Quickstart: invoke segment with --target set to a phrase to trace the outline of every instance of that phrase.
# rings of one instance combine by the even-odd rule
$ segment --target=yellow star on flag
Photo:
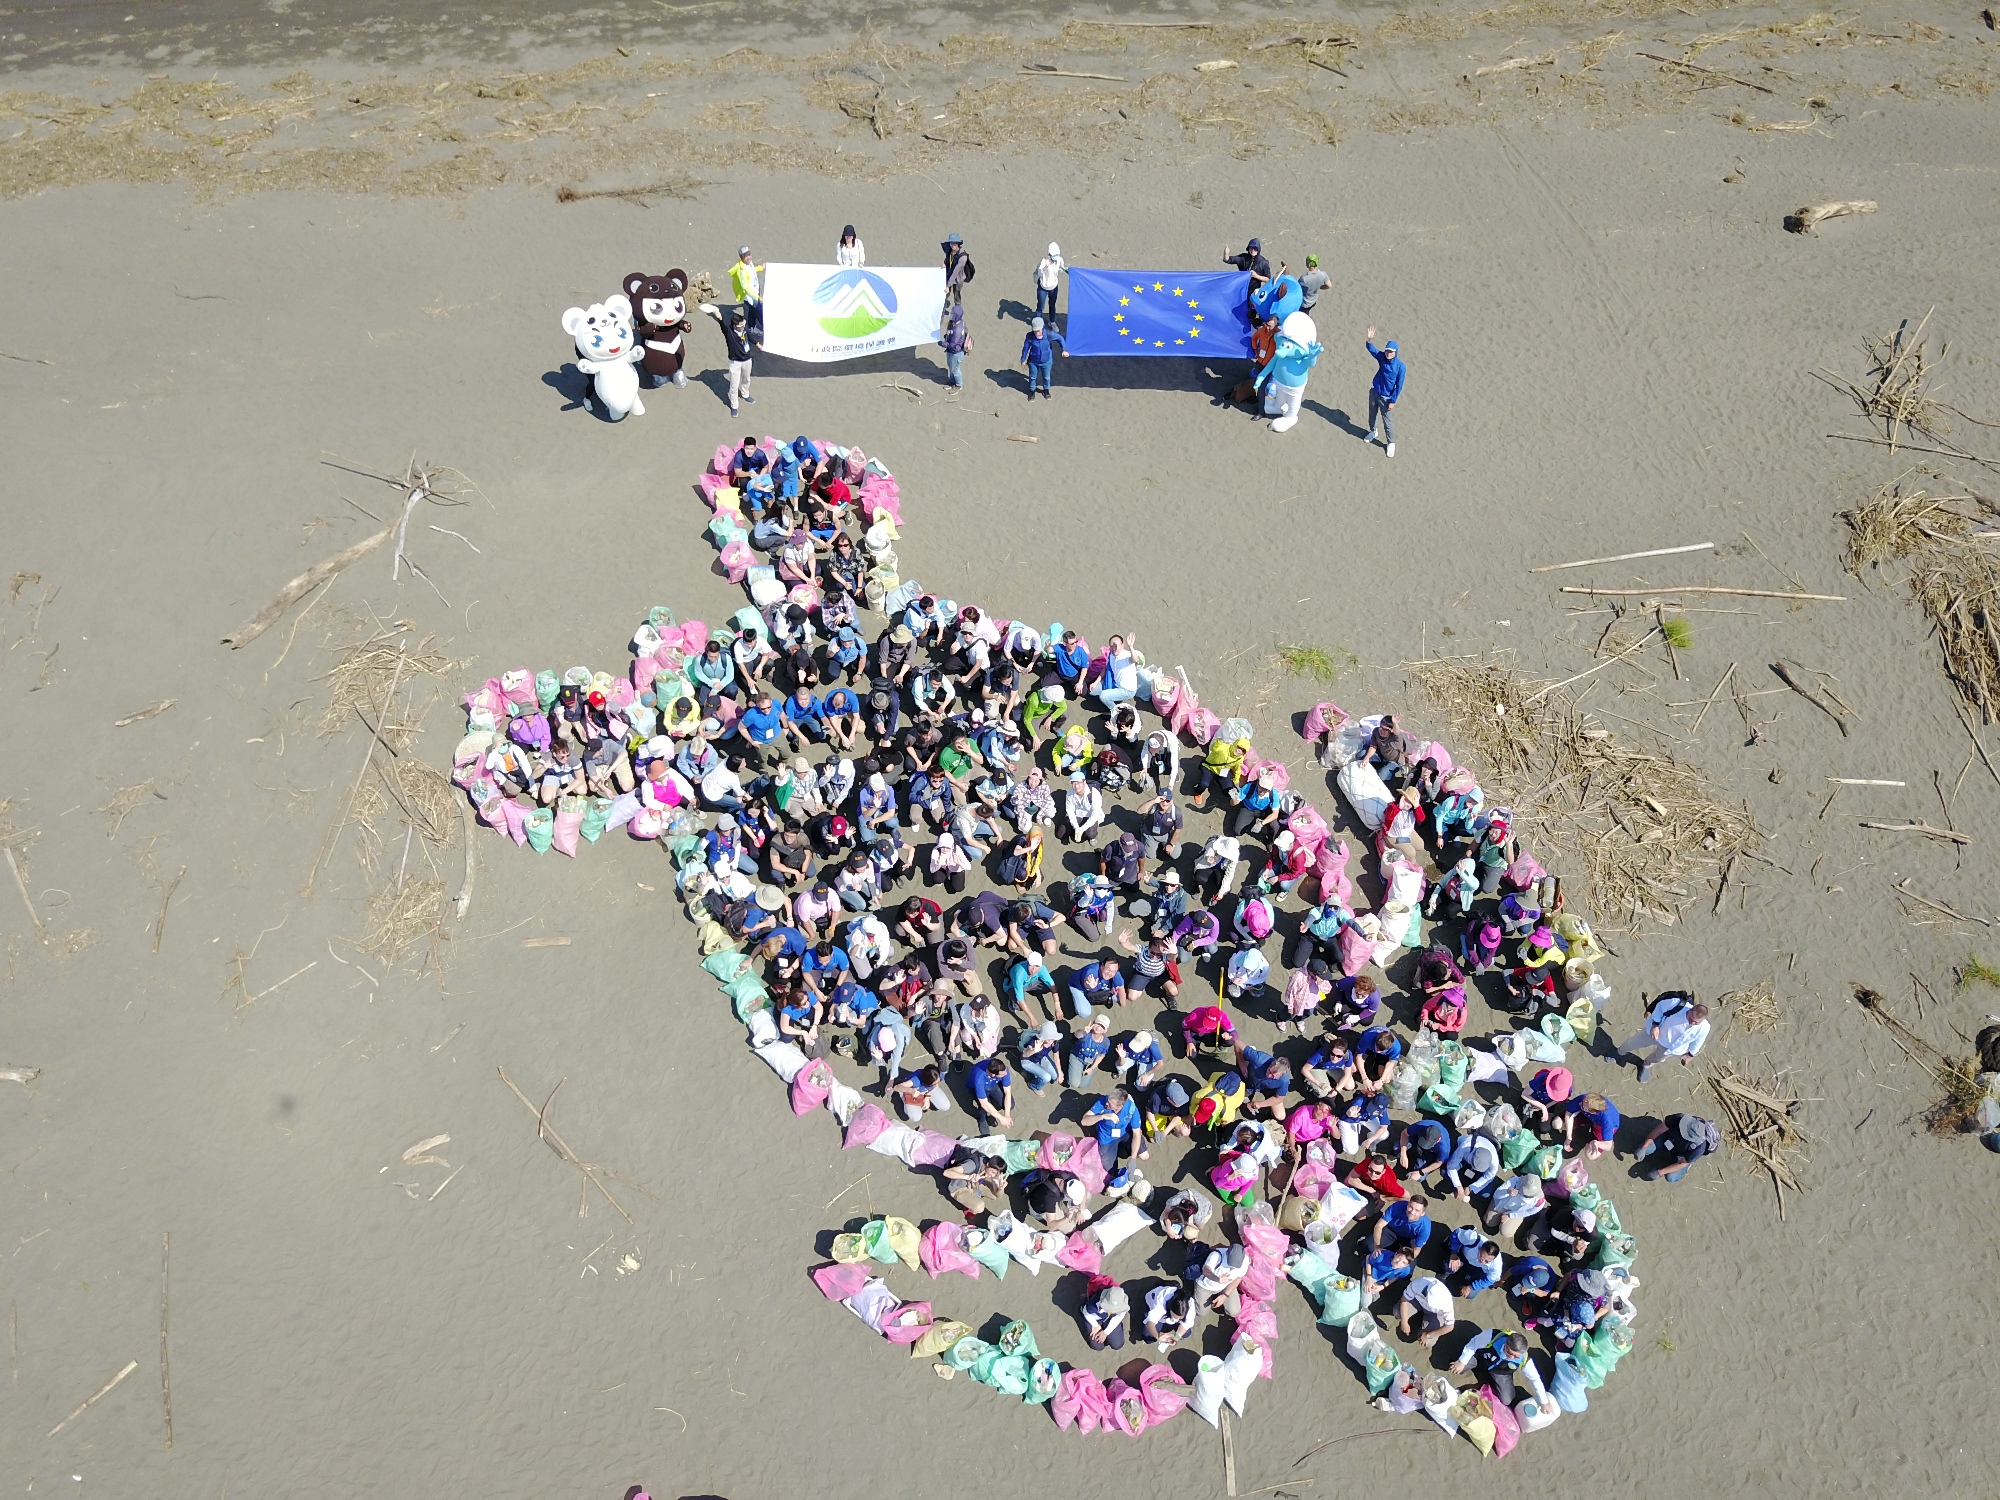
[[[1125,314],[1118,314],[1113,316],[1115,322],[1123,323],[1125,320]]]
[[[1189,332],[1189,338],[1198,338],[1200,331],[1199,329],[1191,329]]]
[[[1153,346],[1157,348],[1164,347],[1164,341],[1159,340],[1155,340]]]
[[[1183,288],[1175,287],[1173,295],[1178,298],[1183,296]]]
[[[1176,339],[1175,341],[1176,345],[1184,345],[1186,341],[1185,339]]]
[[[1132,290],[1136,293],[1143,293],[1144,288],[1143,285],[1135,284]]]
[[[1198,300],[1192,299],[1188,299],[1187,306],[1191,309],[1195,308],[1199,305]]]
[[[1204,316],[1202,315],[1196,314],[1194,320],[1196,322],[1204,321]]]
[[[1164,289],[1164,282],[1155,282],[1153,285],[1153,289],[1157,291]]]
[[[1121,306],[1129,305],[1130,299],[1129,297],[1121,297],[1119,304]]]

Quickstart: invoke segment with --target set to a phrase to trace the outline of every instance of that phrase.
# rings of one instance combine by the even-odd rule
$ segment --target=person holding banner
[[[973,340],[966,326],[962,305],[954,304],[948,310],[946,325],[940,342],[945,352],[949,383],[953,389],[963,390],[962,366],[965,354],[973,348]]]
[[[730,272],[733,295],[738,304],[743,308],[750,331],[750,339],[753,344],[761,346],[763,335],[762,300],[760,290],[760,275],[764,268],[752,262],[750,246],[740,247],[738,261],[731,266]]]
[[[1061,275],[1067,267],[1058,243],[1052,242],[1035,269],[1036,302],[1035,314],[1052,322],[1055,316]]]
[[[971,258],[964,248],[962,236],[953,232],[942,244],[946,304],[962,306],[964,287],[974,279],[976,271]]]

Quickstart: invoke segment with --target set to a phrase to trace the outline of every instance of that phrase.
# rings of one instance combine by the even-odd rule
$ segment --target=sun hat
[[[900,645],[911,644],[914,640],[913,632],[905,625],[899,623],[891,629],[890,638],[893,643]]]
[[[1561,1067],[1548,1067],[1536,1075],[1542,1086],[1543,1091],[1551,1102],[1559,1103],[1569,1099],[1574,1083],[1573,1075],[1568,1069]]]
[[[960,234],[953,232],[948,235],[945,243],[950,244],[959,244],[963,242]]]
[[[1045,1021],[1039,1029],[1037,1034],[1043,1041],[1053,1041],[1058,1039],[1061,1033],[1058,1024],[1053,1021]]]
[[[1182,882],[1178,870],[1170,868],[1160,873],[1159,882],[1163,885],[1177,886]]]
[[[1575,1285],[1585,1295],[1594,1299],[1608,1296],[1609,1286],[1601,1270],[1587,1269],[1577,1273]]]
[[[1061,254],[1059,242],[1051,242],[1048,247],[1048,255],[1051,257],[1057,257]]]
[[[780,910],[784,903],[783,893],[778,887],[771,885],[764,885],[757,888],[755,900],[758,906],[765,911],[774,913]]]
[[[1690,1145],[1702,1145],[1706,1139],[1705,1123],[1696,1116],[1689,1114],[1682,1114],[1678,1130],[1681,1140]]]

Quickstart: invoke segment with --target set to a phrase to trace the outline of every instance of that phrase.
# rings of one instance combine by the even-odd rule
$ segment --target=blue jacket
[[[1047,329],[1039,338],[1031,329],[1024,339],[1021,357],[1021,363],[1037,366],[1053,364],[1056,348],[1065,344],[1061,333],[1053,329]]]
[[[1371,394],[1383,401],[1393,403],[1401,398],[1407,369],[1398,354],[1377,348],[1370,342],[1365,347],[1378,363],[1378,370],[1371,385]]]

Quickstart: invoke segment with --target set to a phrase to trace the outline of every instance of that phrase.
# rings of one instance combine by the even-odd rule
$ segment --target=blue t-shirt
[[[1156,1038],[1145,1050],[1133,1051],[1128,1048],[1124,1055],[1132,1060],[1137,1072],[1143,1073],[1163,1065],[1164,1057]]]
[[[1584,1097],[1579,1097],[1568,1101],[1564,1112],[1579,1117],[1591,1127],[1595,1140],[1610,1141],[1621,1121],[1621,1115],[1616,1105],[1607,1098],[1603,1111],[1589,1111],[1584,1108]]]
[[[1137,1107],[1128,1097],[1123,1107],[1115,1117],[1098,1121],[1094,1127],[1098,1142],[1104,1146],[1114,1145],[1139,1128],[1140,1119]],[[1108,1106],[1107,1096],[1099,1099],[1092,1105],[1092,1112]]]
[[[818,724],[822,721],[824,711],[820,702],[809,693],[805,697],[804,703],[799,703],[797,694],[787,697],[782,703],[781,712],[784,719],[794,723]]]
[[[782,731],[783,714],[775,706],[767,710],[754,706],[743,713],[739,721],[739,727],[744,736],[753,743],[760,745],[769,743],[777,739]]]
[[[1392,1245],[1373,1251],[1366,1259],[1366,1271],[1371,1278],[1382,1284],[1390,1284],[1412,1275],[1413,1265],[1398,1267],[1391,1264],[1392,1257],[1401,1246]]]
[[[991,1075],[984,1064],[972,1068],[969,1086],[973,1095],[977,1100],[998,1102],[1012,1082],[1011,1073],[1004,1068],[997,1078]]]
[[[1505,1274],[1509,1291],[1517,1296],[1524,1292],[1552,1292],[1558,1284],[1559,1277],[1549,1262],[1539,1256],[1526,1256],[1515,1259]]]
[[[1090,1067],[1106,1056],[1110,1049],[1109,1039],[1099,1039],[1094,1032],[1086,1031],[1070,1040],[1070,1056],[1085,1067]]]
[[[766,936],[766,943],[775,938],[780,944],[777,953],[789,957],[802,957],[810,951],[811,944],[803,932],[790,926],[780,926],[771,930]]]
[[[1386,1059],[1400,1059],[1403,1050],[1402,1042],[1388,1026],[1374,1026],[1364,1031],[1357,1041],[1355,1050],[1358,1058],[1365,1058],[1376,1056]],[[1386,1036],[1391,1044],[1387,1051],[1379,1055],[1372,1052],[1377,1038]]]
[[[1383,1212],[1382,1221],[1392,1241],[1414,1252],[1420,1251],[1426,1244],[1434,1223],[1427,1214],[1418,1215],[1412,1204],[1404,1200],[1399,1200],[1390,1204]]]
[[[847,953],[838,947],[833,947],[827,956],[823,957],[814,949],[808,949],[803,958],[802,968],[809,973],[817,973],[823,971],[845,971],[851,969],[851,962]]]
[[[1289,1093],[1292,1081],[1288,1064],[1269,1053],[1247,1046],[1243,1049],[1247,1070],[1249,1087],[1259,1095],[1282,1098]]]
[[[1437,1120],[1419,1120],[1407,1125],[1403,1132],[1403,1145],[1409,1152],[1413,1163],[1425,1163],[1442,1162],[1451,1155],[1453,1144],[1448,1130]]]

